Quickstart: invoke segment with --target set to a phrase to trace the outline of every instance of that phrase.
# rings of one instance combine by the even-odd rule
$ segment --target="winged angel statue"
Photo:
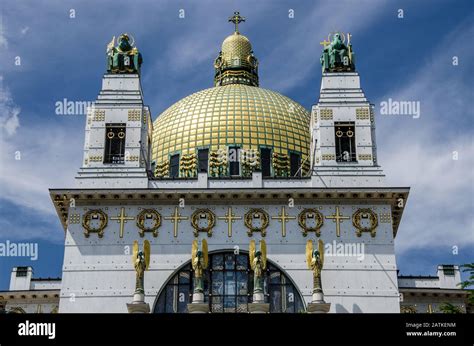
[[[194,285],[194,293],[203,293],[204,289],[204,280],[203,282],[204,271],[208,266],[208,247],[207,242],[204,238],[201,243],[201,250],[199,250],[198,241],[199,240],[195,239],[192,244],[192,267],[194,271],[195,284]]]
[[[254,289],[253,293],[263,293],[264,273],[267,263],[267,255],[266,244],[264,240],[260,240],[260,249],[257,251],[256,246],[255,240],[251,240],[249,247],[249,254],[250,266],[254,273]]]
[[[308,239],[306,246],[306,259],[309,270],[310,268],[313,272],[313,292],[322,292],[321,279],[321,272],[323,267],[324,261],[324,243],[320,238],[318,241],[318,245],[317,249],[313,247],[313,241]]]
[[[139,252],[139,246],[138,241],[134,240],[133,249],[132,262],[134,266],[136,273],[136,286],[135,293],[144,293],[144,272],[148,269],[150,261],[150,242],[147,240],[144,241],[143,250]]]

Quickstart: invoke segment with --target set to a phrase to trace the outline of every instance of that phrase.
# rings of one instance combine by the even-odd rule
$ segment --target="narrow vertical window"
[[[125,161],[125,148],[126,128],[126,124],[122,123],[110,123],[106,125],[105,146],[104,163],[113,164],[123,164]]]
[[[300,155],[295,153],[290,153],[290,176],[301,176],[300,163],[301,165]]]
[[[271,149],[267,148],[261,148],[260,153],[261,157],[262,175],[263,177],[267,177],[271,176]]]
[[[336,162],[356,162],[356,156],[355,133],[355,127],[354,122],[335,122],[335,135],[336,157]]]
[[[199,172],[208,172],[208,167],[209,153],[209,149],[202,149],[198,150],[198,162]]]
[[[239,160],[240,160],[239,154],[240,148],[238,147],[229,147],[229,168],[230,176],[239,176],[240,174],[240,164]]]
[[[179,175],[179,154],[174,154],[176,155],[172,155],[170,159],[170,166],[169,170],[170,172],[169,174],[171,178],[177,178]]]

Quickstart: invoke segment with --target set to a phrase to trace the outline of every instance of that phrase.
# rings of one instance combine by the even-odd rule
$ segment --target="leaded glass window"
[[[209,304],[210,312],[215,313],[248,313],[248,304],[252,302],[253,280],[253,275],[249,267],[248,255],[242,253],[237,255],[232,252],[221,252],[209,255],[209,267],[206,271],[204,287],[205,302]],[[305,311],[304,304],[298,291],[289,278],[275,266],[268,262],[264,284],[265,302],[270,303],[270,313],[295,313]],[[190,264],[187,264],[172,277],[161,291],[154,308],[154,313],[187,313],[187,304],[192,301],[193,285],[193,274]]]

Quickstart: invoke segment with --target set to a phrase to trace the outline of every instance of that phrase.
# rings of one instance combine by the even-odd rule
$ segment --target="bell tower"
[[[150,109],[144,104],[140,81],[140,68],[142,61],[142,57],[128,34],[122,34],[114,47],[115,36],[107,47],[107,73],[103,76],[102,87],[97,99],[88,110],[85,131],[84,155],[82,165],[76,177],[76,183],[77,187],[92,188],[143,188],[148,187],[148,177],[150,173],[150,153],[152,133],[152,125]]]
[[[350,40],[351,34],[336,33],[332,35],[332,41],[326,40],[320,43],[325,47],[320,60],[322,67],[322,78],[319,102],[313,106],[311,116],[311,125],[312,139],[311,146],[313,174],[319,176],[324,184],[331,186],[347,186],[384,185],[384,175],[381,168],[377,162],[377,157],[375,133],[374,107],[366,98],[360,84],[360,77],[355,68],[355,57]]]

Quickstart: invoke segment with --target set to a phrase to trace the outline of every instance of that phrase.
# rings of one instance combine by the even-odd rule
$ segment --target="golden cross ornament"
[[[189,218],[185,216],[181,216],[181,215],[178,211],[178,207],[175,207],[174,215],[173,213],[170,217],[166,217],[163,219],[167,220],[171,220],[171,221],[174,225],[174,237],[177,237],[178,229],[178,223],[182,221],[180,220],[186,220]]]
[[[332,219],[336,224],[336,233],[337,237],[340,237],[340,224],[342,221],[343,220],[350,219],[350,217],[345,217],[340,214],[339,206],[336,206],[336,213],[330,216],[326,216],[326,219]]]
[[[128,220],[133,220],[136,218],[134,217],[127,217],[127,215],[125,215],[125,208],[123,207],[122,206],[120,214],[116,217],[112,217],[109,219],[114,220],[118,220],[116,221],[120,223],[120,230],[119,237],[123,239],[124,225],[127,221]]]
[[[320,45],[323,45],[325,47],[330,44],[330,41],[329,41],[325,39],[324,41],[320,42]]]
[[[243,218],[239,216],[234,216],[236,215],[232,212],[232,208],[228,206],[228,210],[224,217],[218,217],[218,219],[223,220],[228,224],[228,236],[231,237],[232,235],[232,224],[233,224],[235,220],[239,220]]]
[[[281,211],[281,213],[277,216],[273,216],[270,218],[279,220],[281,223],[282,236],[285,237],[286,235],[286,224],[289,220],[293,219],[297,219],[296,218],[295,216],[290,216],[287,214],[286,213],[285,206],[282,206]]]
[[[228,21],[234,23],[235,27],[235,32],[238,32],[238,24],[242,22],[245,22],[245,18],[240,16],[240,13],[238,12],[234,12],[234,15],[231,17],[230,17]]]

